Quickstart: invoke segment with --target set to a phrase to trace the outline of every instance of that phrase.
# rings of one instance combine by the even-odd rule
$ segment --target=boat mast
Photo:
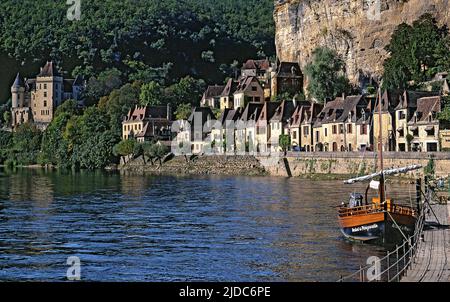
[[[379,87],[378,91],[378,95],[379,101],[378,100],[379,121],[379,135],[378,139],[379,159],[379,164],[381,173],[379,190],[380,204],[383,204],[385,200],[385,192],[384,175],[383,170],[384,172],[383,153],[383,137],[382,130],[383,126],[382,119],[382,102],[381,87]]]

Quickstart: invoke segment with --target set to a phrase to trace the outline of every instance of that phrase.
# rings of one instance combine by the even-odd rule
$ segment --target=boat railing
[[[372,204],[370,205],[360,206],[351,208],[347,207],[339,209],[339,217],[343,218],[352,216],[368,214],[381,213],[385,211],[386,209],[383,204]],[[398,205],[394,205],[390,204],[386,207],[388,212],[401,215],[416,216],[416,211],[409,207]]]
[[[414,234],[407,239],[409,240],[404,240],[402,244],[396,247],[393,251],[387,252],[386,256],[373,262],[364,266],[360,266],[360,269],[354,273],[344,277],[342,275],[338,281],[339,282],[399,282],[401,278],[407,274],[408,270],[415,261],[416,253],[420,246],[422,241],[423,230],[425,223],[425,215],[426,209],[423,209],[417,221]],[[373,267],[380,267],[379,271],[375,274],[372,273],[375,271]],[[401,212],[404,209],[400,209]]]
[[[373,205],[369,205],[354,207],[350,207],[340,208],[339,211],[339,217],[343,218],[344,217],[348,217],[358,215],[368,214],[375,213],[383,212],[385,208],[378,204],[371,204]]]

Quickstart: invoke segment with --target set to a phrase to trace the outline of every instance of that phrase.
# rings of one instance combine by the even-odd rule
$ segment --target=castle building
[[[77,101],[82,105],[82,93],[85,88],[85,81],[80,77],[73,79],[64,79],[62,75],[58,72],[53,62],[47,62],[35,79],[23,79],[19,73],[17,75],[11,88],[12,110],[12,128],[27,122],[32,122],[40,129],[44,130],[53,119],[56,108],[69,99],[73,99]]]

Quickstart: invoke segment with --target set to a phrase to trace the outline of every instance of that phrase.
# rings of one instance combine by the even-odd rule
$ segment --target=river
[[[371,256],[380,256],[385,252],[375,246],[348,243],[342,238],[338,226],[335,207],[353,191],[364,191],[364,185],[344,186],[341,181],[324,181],[263,177],[184,177],[129,175],[117,173],[95,172],[68,173],[26,169],[13,172],[0,171],[0,281],[65,281],[68,268],[67,257],[78,256],[81,263],[81,280],[88,281],[336,281],[340,276],[353,272]],[[408,203],[414,191],[413,185],[391,185],[391,195]]]

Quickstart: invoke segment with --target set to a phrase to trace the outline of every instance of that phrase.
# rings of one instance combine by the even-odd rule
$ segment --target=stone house
[[[241,77],[244,78],[249,76],[256,77],[259,81],[264,91],[264,97],[267,101],[271,96],[271,77],[272,65],[268,59],[258,60],[248,59],[243,65],[241,69]]]
[[[271,129],[269,123],[275,113],[276,109],[278,108],[280,104],[275,102],[265,102],[260,115],[256,123],[256,150],[261,153],[265,153],[270,151],[270,147],[268,146],[269,140],[268,138],[271,136]]]
[[[361,138],[361,125],[358,129],[358,121],[362,124],[360,119],[368,113],[367,106],[367,102],[361,94],[356,96],[338,97],[333,101],[327,103],[322,111],[319,115],[313,127],[315,133],[313,140],[315,146],[314,151],[337,152],[351,152],[360,149],[358,142],[365,142],[362,147],[366,147],[367,141],[370,140],[370,135],[364,131]]]
[[[236,90],[233,95],[234,105],[234,109],[241,108],[246,108],[248,103],[257,103],[264,104],[264,91],[257,77],[249,76],[240,80]]]
[[[286,100],[281,102],[281,103],[275,111],[274,115],[272,117],[269,121],[270,134],[268,137],[268,146],[272,152],[277,152],[282,150],[279,146],[279,139],[281,135],[290,135],[289,130],[290,132],[289,123],[290,125],[290,120],[295,110],[294,101],[291,100],[289,101]]]
[[[238,84],[238,82],[232,79],[229,79],[222,92],[220,96],[220,110],[223,111],[226,109],[233,109],[234,107],[234,102],[233,95],[237,88]]]
[[[240,117],[236,122],[235,138],[236,142],[236,150],[239,152],[256,151],[256,123],[261,113],[264,103],[256,103],[252,102],[247,104]]]
[[[217,109],[220,108],[220,101],[222,93],[224,90],[225,86],[221,85],[216,85],[212,86],[208,86],[202,97],[200,104],[201,104],[201,107],[208,107]]]
[[[395,109],[394,127],[395,127],[396,146],[395,150],[399,152],[405,152],[411,151],[411,146],[408,140],[408,136],[410,139],[412,134],[408,131],[408,123],[412,118],[417,109],[417,100],[422,97],[432,96],[436,96],[436,93],[428,92],[404,91],[400,97],[400,101],[398,105]]]
[[[396,109],[400,102],[401,96],[401,92],[397,91],[390,91],[386,90],[381,96],[381,110],[382,134],[383,143],[382,141],[383,151],[395,151],[396,147],[396,135],[395,131],[396,127],[395,113]],[[378,96],[373,108],[373,130],[373,134],[374,152],[380,148],[378,144],[380,133],[380,119],[379,108],[380,96]]]
[[[65,100],[72,99],[78,101],[79,105],[82,105],[82,93],[86,86],[86,83],[81,76],[74,79],[64,79],[57,69],[52,60],[44,65],[35,79],[24,79],[18,73],[11,88],[12,110],[12,128],[26,122],[32,122],[39,128],[43,130],[48,126],[53,119],[56,110]]]
[[[408,122],[408,132],[411,133],[413,138],[411,142],[411,150],[415,152],[439,152],[440,150],[439,134],[440,130],[439,120],[437,119],[437,115],[441,110],[441,102],[442,100],[440,96],[435,96],[433,97],[425,97],[417,100],[417,108],[412,118]]]
[[[280,62],[273,69],[271,77],[271,93],[272,97],[285,93],[289,93],[293,95],[300,93],[303,89],[303,83],[304,77],[302,73],[301,69],[298,63],[294,62]]]
[[[323,105],[312,101],[310,106],[305,105],[301,113],[301,122],[299,131],[300,135],[300,142],[299,146],[303,148],[307,152],[314,152],[314,129],[313,127],[316,122],[318,117],[320,113],[323,109]]]
[[[137,106],[129,111],[129,112],[122,122],[122,140],[133,139],[133,138],[140,142],[149,141],[170,141],[172,137],[171,129],[172,119],[172,114],[170,106],[155,106],[139,107]]]
[[[237,121],[241,115],[241,110],[239,107],[237,110],[231,109],[226,108],[222,113],[220,118],[216,125],[212,125],[211,133],[211,137],[214,142],[214,146],[213,151],[216,153],[223,154],[227,152],[234,152],[235,148],[235,125]]]

